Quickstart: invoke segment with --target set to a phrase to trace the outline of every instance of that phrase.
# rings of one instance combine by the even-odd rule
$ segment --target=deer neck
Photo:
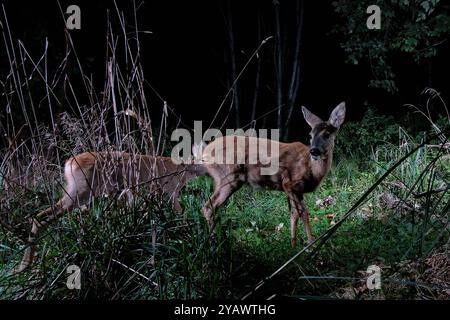
[[[332,161],[332,151],[327,153],[327,155],[323,155],[317,160],[310,160],[311,172],[314,177],[317,181],[321,181],[326,174],[327,174],[331,167]]]

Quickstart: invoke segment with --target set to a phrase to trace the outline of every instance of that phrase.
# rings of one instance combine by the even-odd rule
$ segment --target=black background
[[[227,55],[228,40],[224,20],[225,1],[152,1],[138,2],[138,24],[140,30],[149,30],[153,34],[141,34],[142,60],[146,79],[182,118],[184,123],[192,126],[193,120],[210,122],[229,89],[226,79],[229,75],[229,65]],[[381,90],[367,87],[371,72],[368,65],[353,66],[345,63],[345,55],[339,44],[340,39],[329,35],[337,19],[330,1],[305,1],[304,27],[301,51],[301,69],[302,79],[293,120],[291,139],[298,139],[299,134],[306,129],[300,113],[300,106],[304,105],[323,117],[328,116],[329,111],[340,102],[346,100],[348,109],[347,120],[359,120],[367,107],[367,100],[381,112],[399,117],[410,111],[403,104],[422,104],[425,100],[420,94],[425,87],[430,86],[441,92],[444,99],[449,97],[448,75],[450,70],[448,59],[450,52],[448,42],[438,56],[433,59],[433,79],[426,77],[422,66],[400,59],[395,64],[395,68],[402,76],[398,77],[399,93],[392,95]],[[65,23],[57,1],[28,1],[3,1],[12,35],[21,40],[35,57],[42,53],[44,40],[48,38],[50,57],[55,57],[49,64],[56,63],[64,54],[66,45],[64,33]],[[112,17],[116,15],[114,1],[73,1],[59,1],[63,10],[72,3],[81,7],[81,30],[70,31],[85,72],[93,75],[94,82],[100,93],[105,78],[106,20],[108,9]],[[238,73],[259,44],[256,34],[256,23],[258,14],[264,17],[263,38],[273,35],[273,3],[268,0],[255,1],[231,1],[233,25],[235,36]],[[257,117],[276,108],[276,94],[273,81],[273,41],[269,41],[262,49],[260,53],[265,62],[262,71],[262,90],[258,103]],[[243,125],[250,121],[250,112],[255,73],[255,63],[250,63],[239,82],[243,104],[241,117]],[[293,31],[290,26],[294,11],[294,1],[281,1],[281,18],[286,24],[286,37],[292,37]],[[117,1],[117,5],[128,21],[133,22],[133,1]],[[148,90],[149,107],[156,116],[162,110],[162,102],[152,91]],[[4,54],[0,59],[0,72],[3,79],[9,68],[8,59]],[[264,124],[268,127],[275,127],[274,112]],[[47,112],[43,110],[41,116],[45,122]],[[227,127],[233,127],[232,116]],[[226,109],[221,115],[221,120],[226,116]],[[65,109],[63,104],[58,109]]]

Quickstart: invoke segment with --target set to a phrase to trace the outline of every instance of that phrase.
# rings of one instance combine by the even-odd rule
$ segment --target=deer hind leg
[[[179,193],[179,191],[177,190],[173,193],[172,198],[173,196],[172,203],[172,207],[174,211],[178,214],[182,214],[182,208],[178,199]]]
[[[213,217],[212,215],[215,209],[221,205],[236,191],[241,187],[241,183],[239,181],[235,181],[230,179],[224,179],[220,180],[215,178],[215,190],[213,194],[210,198],[205,204],[202,211],[207,222],[210,228],[214,227],[213,226]]]
[[[36,251],[35,243],[38,238],[40,234],[51,222],[59,217],[66,209],[70,209],[73,205],[74,201],[66,196],[64,196],[61,200],[56,203],[54,207],[51,207],[38,213],[35,218],[31,218],[32,227],[28,238],[28,242],[23,257],[19,266],[15,271],[15,273],[21,272],[28,268],[32,262]]]
[[[66,194],[63,198],[56,203],[54,207],[51,207],[39,213],[35,217],[31,219],[32,226],[28,240],[27,246],[20,264],[14,273],[19,273],[27,269],[33,261],[36,250],[36,241],[41,233],[54,221],[58,219],[65,211],[69,211],[80,205],[84,204],[88,202],[89,195],[88,191],[77,195],[76,189],[71,192]]]

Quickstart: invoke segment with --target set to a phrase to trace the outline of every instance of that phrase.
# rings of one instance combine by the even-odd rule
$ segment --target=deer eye
[[[330,133],[326,132],[325,132],[323,136],[324,136],[324,138],[328,139],[330,137]]]

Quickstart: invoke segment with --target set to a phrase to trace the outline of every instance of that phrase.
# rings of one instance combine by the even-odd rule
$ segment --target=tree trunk
[[[261,59],[258,54],[257,59],[257,67],[256,72],[255,85],[253,101],[251,117],[251,121],[253,126],[256,126],[255,120],[256,118],[256,111],[258,98],[260,83],[261,63]],[[257,30],[257,37],[258,43],[261,43],[261,25],[260,10],[258,10],[257,17],[258,21]]]
[[[276,43],[275,52],[275,67],[276,79],[277,97],[278,117],[277,122],[277,126],[280,132],[280,136],[282,136],[283,129],[282,126],[282,117],[283,113],[282,100],[282,78],[283,74],[282,59],[281,33],[280,27],[279,2],[274,2],[275,10],[275,45]]]
[[[231,83],[234,83],[237,77],[236,67],[235,44],[233,30],[233,26],[230,0],[228,0],[227,3],[227,27],[229,42],[230,61],[231,73]],[[233,96],[232,103],[234,104],[235,116],[235,124],[236,128],[240,128],[240,114],[239,97],[238,86],[236,82],[233,89],[232,87],[233,92]]]
[[[295,51],[293,59],[293,65],[289,91],[288,96],[288,114],[287,119],[285,125],[286,129],[284,139],[287,139],[289,134],[289,126],[291,119],[297,96],[300,85],[301,79],[300,70],[301,72],[300,50],[302,39],[303,20],[304,14],[304,4],[303,0],[300,0],[297,4],[296,8],[297,24],[296,44]]]

